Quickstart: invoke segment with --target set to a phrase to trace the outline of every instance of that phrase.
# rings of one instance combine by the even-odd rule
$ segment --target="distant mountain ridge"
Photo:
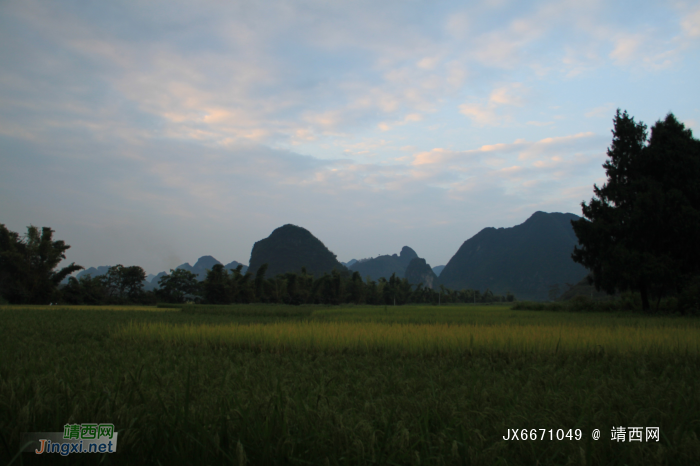
[[[356,262],[349,267],[350,270],[359,272],[362,277],[370,276],[372,280],[377,280],[382,277],[389,279],[393,273],[400,278],[404,278],[406,270],[409,264],[414,258],[418,258],[417,253],[410,247],[404,246],[399,255],[395,254],[391,255],[381,255],[374,258],[364,259]]]
[[[76,274],[76,278],[80,279],[79,278],[86,275],[90,275],[93,277],[104,275],[106,274],[111,266],[99,266],[97,267],[91,267],[87,269],[82,270]]]
[[[464,243],[446,265],[432,268],[410,247],[404,246],[399,254],[383,255],[374,258],[349,261],[347,269],[321,241],[304,228],[289,224],[275,229],[268,237],[256,242],[252,249],[249,268],[234,260],[223,267],[230,270],[242,265],[242,271],[255,273],[262,264],[268,263],[267,278],[288,272],[299,272],[302,267],[317,277],[334,269],[356,271],[364,278],[370,276],[372,280],[387,279],[393,274],[400,278],[407,278],[409,282],[435,288],[441,285],[454,290],[467,289],[490,290],[496,294],[512,293],[520,300],[547,300],[555,289],[566,290],[566,284],[578,283],[589,272],[571,259],[572,248],[579,243],[570,222],[580,218],[572,213],[554,213],[536,212],[523,223],[509,228],[485,228]],[[201,256],[194,265],[185,263],[175,267],[193,272],[200,281],[206,278],[206,272],[220,262],[212,256]],[[164,271],[154,275],[148,275],[144,283],[144,290],[157,289],[159,278],[168,273]],[[81,271],[76,276],[92,275],[97,276],[107,273],[109,266],[100,266]]]
[[[426,288],[433,289],[436,283],[438,278],[429,264],[427,264],[426,260],[421,258],[415,257],[417,258],[412,259],[405,271],[405,277],[408,281],[410,283],[414,285],[422,284]]]
[[[510,228],[485,228],[464,243],[450,260],[438,278],[438,283],[455,290],[466,288],[484,291],[488,288],[496,294],[502,294],[510,291],[520,300],[547,300],[550,287],[557,285],[562,286],[566,283],[577,283],[588,274],[586,269],[572,260],[571,255],[578,241],[570,222],[580,218],[572,213],[548,213],[537,211],[523,223]]]
[[[224,265],[212,256],[202,256],[197,261],[193,267],[188,263],[181,264],[175,269],[182,269],[190,271],[196,275],[200,281],[204,280],[206,277],[207,270],[211,270],[213,266],[219,264]],[[247,271],[248,267],[236,261],[233,261],[223,266],[226,269],[232,270],[238,267],[238,265],[243,265],[242,270],[242,274]],[[161,272],[163,275],[165,272]]]
[[[188,262],[175,267],[175,269],[183,269],[194,273],[199,281],[203,281],[206,277],[206,272],[212,268],[216,264],[223,264],[211,256],[202,256],[197,261],[193,267]],[[163,276],[169,274],[169,272],[163,271],[155,275],[151,274],[147,275],[144,281],[144,290],[149,291],[159,288],[158,281]],[[100,276],[106,274],[111,266],[100,266],[98,267],[92,267],[83,270],[76,274],[76,279],[89,274],[93,277]],[[248,267],[236,261],[232,261],[224,266],[225,269],[234,270],[240,265],[243,265],[242,269],[242,273],[246,273]],[[62,283],[67,283],[67,277]]]
[[[274,230],[269,236],[256,242],[252,248],[249,266],[249,271],[255,274],[264,263],[268,265],[265,277],[271,277],[289,272],[299,273],[304,266],[307,272],[318,277],[335,269],[339,271],[347,270],[345,266],[338,261],[335,254],[330,251],[323,243],[306,229],[292,224],[288,224]]]

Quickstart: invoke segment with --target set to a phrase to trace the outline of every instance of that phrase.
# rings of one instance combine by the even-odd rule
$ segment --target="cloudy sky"
[[[25,232],[28,225],[49,226],[70,246],[67,259],[85,266],[140,265],[153,274],[210,254],[225,263],[235,260],[248,264],[252,244],[287,222],[307,228],[344,261],[398,252],[407,244],[434,266],[446,263],[463,242],[485,227],[508,227],[521,223],[536,211],[581,213],[580,202],[591,198],[593,184],[605,182],[603,163],[616,107],[651,125],[669,112],[700,133],[700,1],[484,1],[478,2],[406,1],[121,1],[99,2],[3,0],[0,8],[0,221],[13,231]]]

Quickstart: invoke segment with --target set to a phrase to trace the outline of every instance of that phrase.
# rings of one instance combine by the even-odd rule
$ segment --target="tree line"
[[[290,272],[266,278],[267,263],[260,267],[255,274],[242,273],[242,264],[230,271],[220,264],[214,265],[203,281],[199,281],[196,274],[183,269],[171,269],[169,273],[159,278],[159,288],[150,292],[143,289],[146,274],[142,267],[117,265],[109,268],[106,274],[95,276],[68,277],[67,283],[60,284],[65,277],[84,267],[72,264],[58,271],[54,270],[70,247],[61,241],[52,241],[53,230],[44,227],[40,236],[36,227],[30,226],[24,238],[0,224],[0,296],[12,304],[39,304],[58,303],[91,305],[106,304],[155,304],[159,302],[176,303],[193,302],[211,304],[253,303],[306,304],[340,304],[344,303],[398,305],[413,303],[481,303],[514,301],[513,294],[497,295],[488,289],[482,293],[477,290],[450,290],[442,286],[437,290],[410,284],[406,278],[400,278],[393,274],[389,279],[381,278],[376,281],[367,276],[364,280],[358,272],[334,271],[315,277],[303,267],[299,273]]]
[[[383,277],[375,281],[368,277],[362,278],[357,270],[353,273],[335,270],[317,277],[309,274],[303,266],[299,273],[290,272],[265,279],[267,263],[260,267],[254,275],[241,273],[241,266],[229,272],[221,265],[217,264],[208,272],[205,280],[199,284],[200,296],[204,302],[215,304],[248,303],[253,302],[289,304],[339,304],[352,303],[356,304],[397,305],[416,303],[503,302],[515,300],[513,294],[497,295],[487,289],[483,294],[477,290],[452,290],[442,287],[436,290],[425,287],[421,284],[411,285],[406,278],[400,278],[393,274],[387,279]],[[195,275],[185,270],[171,270],[171,274],[160,279],[161,297],[174,301],[192,298],[170,283],[180,284],[187,281],[189,290],[196,290]]]

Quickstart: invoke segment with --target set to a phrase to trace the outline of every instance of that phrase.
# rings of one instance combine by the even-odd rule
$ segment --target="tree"
[[[233,301],[228,274],[228,273],[222,264],[215,264],[212,269],[207,271],[207,276],[203,283],[204,297],[207,303],[214,304],[229,304]]]
[[[263,263],[256,272],[255,281],[255,293],[259,301],[265,301],[265,294],[263,286],[265,274],[268,268],[268,263]]]
[[[197,275],[185,269],[170,269],[170,273],[160,277],[158,281],[159,285],[158,295],[169,302],[180,303],[184,302],[186,295],[196,295],[199,288],[199,283],[197,279]]]
[[[121,301],[127,299],[134,300],[143,292],[143,281],[145,280],[146,274],[142,267],[136,266],[125,267],[119,264],[109,268],[107,273],[99,277],[101,280],[109,298],[113,300],[117,300]]]
[[[146,275],[145,270],[139,266],[129,266],[122,269],[121,286],[122,294],[132,301],[138,298],[143,292],[143,288]]]
[[[53,241],[53,230],[48,227],[43,227],[40,234],[38,227],[28,226],[26,236],[22,237],[6,228],[4,224],[0,224],[0,294],[11,303],[37,303],[46,304],[57,298],[57,291],[59,283],[71,273],[84,268],[73,263],[56,272],[55,270],[59,263],[66,258],[65,253],[70,247],[62,241]]]
[[[657,305],[662,296],[680,293],[700,271],[700,250],[697,239],[700,235],[700,142],[692,137],[692,133],[671,114],[654,125],[648,143],[646,126],[618,109],[614,119],[613,140],[607,152],[608,159],[604,164],[608,181],[601,187],[594,185],[594,196],[588,205],[582,201],[583,218],[572,223],[579,242],[572,255],[573,260],[587,267],[592,273],[591,283],[609,293],[630,290],[640,292],[644,311],[650,309],[650,298],[657,297]]]
[[[61,290],[62,299],[69,304],[80,304],[95,305],[107,303],[107,293],[102,280],[100,276],[93,277],[89,274],[81,276],[78,280],[74,277],[69,277],[68,282]]]

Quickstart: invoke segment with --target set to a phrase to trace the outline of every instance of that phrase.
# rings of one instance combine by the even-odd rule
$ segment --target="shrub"
[[[686,288],[679,296],[676,303],[677,310],[683,314],[700,314],[700,277],[695,277]]]

